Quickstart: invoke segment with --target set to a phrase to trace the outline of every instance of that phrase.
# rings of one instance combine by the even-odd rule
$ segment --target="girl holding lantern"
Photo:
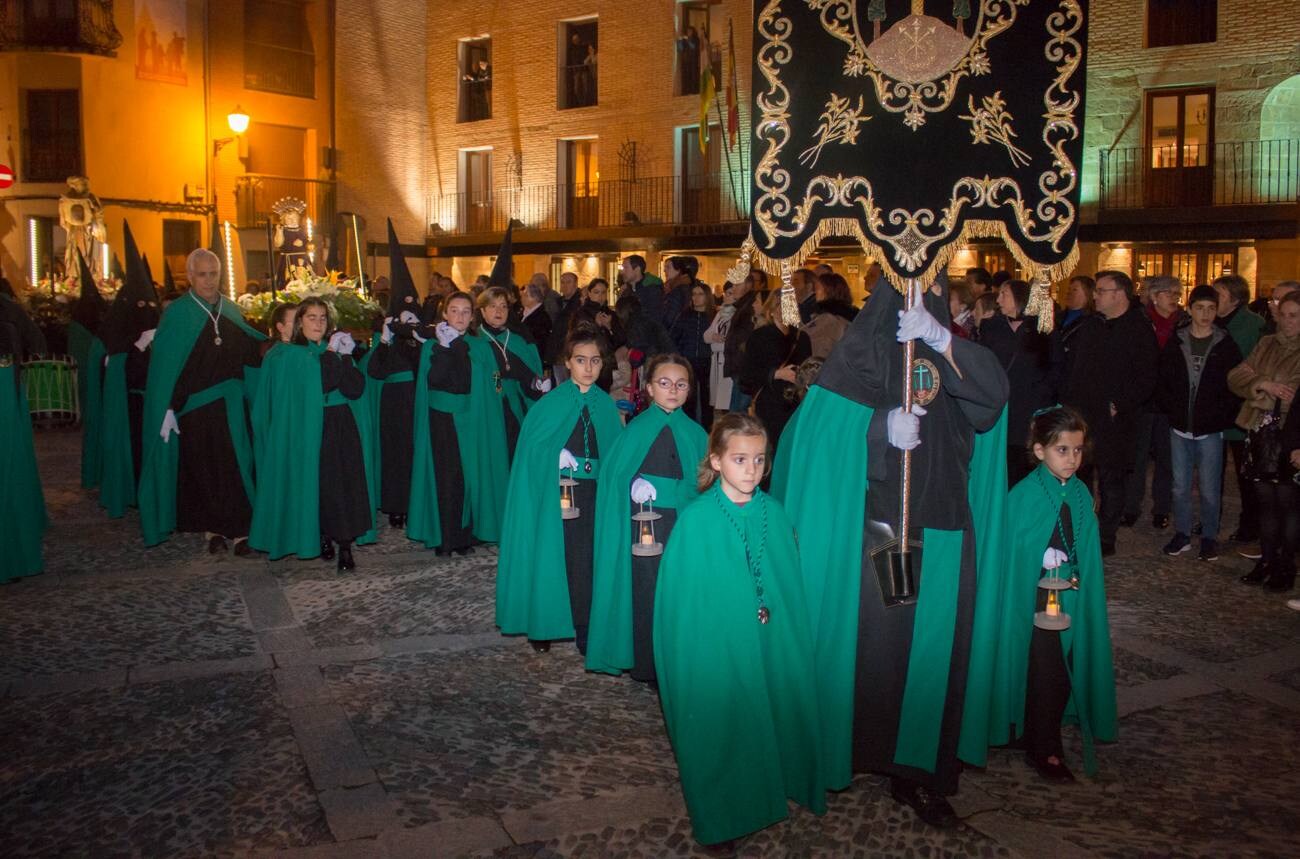
[[[541,398],[528,412],[521,427],[509,478],[500,540],[496,600],[496,623],[503,634],[526,634],[537,652],[549,651],[551,640],[575,638],[578,650],[585,655],[592,590],[593,545],[597,519],[596,488],[603,452],[611,450],[623,428],[619,411],[608,394],[596,386],[606,356],[603,335],[594,328],[582,324],[569,332],[561,356],[571,377]]]
[[[1000,650],[1009,657],[998,660],[989,697],[989,745],[1004,745],[1020,739],[1029,763],[1047,780],[1070,783],[1075,778],[1065,763],[1061,733],[1062,722],[1077,723],[1082,734],[1085,770],[1090,776],[1096,769],[1093,741],[1115,741],[1117,719],[1115,685],[1097,517],[1087,488],[1076,476],[1086,445],[1087,425],[1076,411],[1058,405],[1035,413],[1030,424],[1030,449],[1040,465],[1011,490],[1008,502],[1008,587],[1003,598]]]
[[[591,633],[585,666],[590,670],[616,674],[626,670],[638,681],[655,683],[652,625],[655,591],[661,555],[679,513],[697,496],[695,467],[706,456],[707,434],[682,409],[692,394],[695,383],[691,363],[678,354],[651,357],[644,370],[652,405],[632,421],[605,456],[596,501],[600,526],[596,534]]]

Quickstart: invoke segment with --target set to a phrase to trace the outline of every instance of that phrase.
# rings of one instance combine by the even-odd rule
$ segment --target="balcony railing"
[[[284,197],[295,197],[307,203],[306,215],[321,229],[327,230],[333,227],[335,212],[335,183],[329,181],[255,174],[247,174],[237,178],[235,191],[237,226],[241,228],[260,227],[266,224],[271,215],[271,208],[275,202]]]
[[[245,40],[244,46],[245,68],[245,88],[306,98],[315,98],[315,59],[314,52]]]
[[[559,106],[560,109],[565,109],[587,107],[596,105],[598,101],[597,85],[598,79],[597,64],[593,62],[566,66],[562,67],[564,88]]]
[[[1283,204],[1300,203],[1300,140],[1260,140],[1217,143],[1212,146],[1185,144],[1180,153],[1176,146],[1166,146],[1102,150],[1100,154],[1100,182],[1099,205],[1101,209],[1123,209]]]
[[[46,0],[0,0],[0,51],[44,50],[114,56],[123,39],[114,22],[113,0],[65,0],[59,4]]]
[[[734,191],[726,176],[710,175],[697,177],[659,177],[634,180],[603,180],[596,184],[544,184],[477,192],[445,194],[431,198],[429,219],[435,235],[465,235],[503,232],[513,219],[518,230],[554,231],[577,229],[716,224],[748,220],[748,211],[744,196],[749,188],[738,179]]]

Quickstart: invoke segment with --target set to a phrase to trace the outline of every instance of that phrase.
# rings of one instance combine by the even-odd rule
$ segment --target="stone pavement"
[[[442,560],[391,533],[357,553],[358,572],[341,576],[327,563],[207,557],[200,540],[186,536],[145,551],[134,516],[110,523],[77,486],[78,442],[74,433],[48,431],[37,435],[50,513],[46,574],[0,589],[0,850],[5,856],[564,857],[697,855],[655,696],[637,683],[585,673],[571,644],[542,656],[492,630],[494,554]],[[802,811],[741,843],[743,856],[1293,856],[1300,825],[1300,618],[1275,597],[1235,582],[1249,564],[1231,553],[1212,565],[1158,553],[1166,535],[1143,525],[1121,534],[1121,554],[1107,570],[1122,718],[1120,743],[1099,749],[1099,776],[1063,788],[1038,781],[1015,752],[994,752],[986,770],[967,772],[955,804],[966,823],[954,833],[934,833],[889,800],[883,780],[863,776],[818,818]],[[1069,734],[1069,760],[1081,758],[1077,736]]]

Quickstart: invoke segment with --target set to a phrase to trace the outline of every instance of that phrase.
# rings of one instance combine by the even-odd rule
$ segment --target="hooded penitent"
[[[78,252],[80,295],[72,308],[72,320],[68,332],[69,350],[77,362],[78,390],[82,421],[82,487],[88,489],[99,486],[101,468],[102,384],[104,366],[105,348],[98,334],[109,306],[100,293],[88,264]]]

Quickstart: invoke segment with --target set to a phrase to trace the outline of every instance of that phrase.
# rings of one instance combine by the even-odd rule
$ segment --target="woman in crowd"
[[[620,319],[608,302],[609,286],[607,279],[597,277],[591,280],[584,293],[585,297],[568,319],[568,331],[579,325],[587,325],[597,329],[603,334],[611,359],[603,363],[601,373],[597,381],[598,387],[607,392],[612,390],[617,362],[611,358],[626,346],[626,334]]]
[[[1231,371],[1228,380],[1233,393],[1245,399],[1236,422],[1248,431],[1246,473],[1258,499],[1262,556],[1251,572],[1240,579],[1247,584],[1263,584],[1268,591],[1283,592],[1293,588],[1296,574],[1294,557],[1300,542],[1300,488],[1293,480],[1295,471],[1281,436],[1300,384],[1300,295],[1300,291],[1290,293],[1281,300],[1276,311],[1278,332],[1261,338],[1246,360]]]
[[[1049,336],[1038,332],[1037,317],[1023,315],[1031,292],[1027,281],[1012,279],[1004,282],[996,293],[999,313],[981,326],[980,341],[996,354],[1010,381],[1010,396],[1007,407],[1008,425],[1007,447],[1009,484],[1013,486],[1028,474],[1031,468],[1025,445],[1033,413],[1051,403],[1053,398],[1051,342]]]
[[[536,652],[549,651],[551,640],[575,638],[578,652],[586,654],[592,591],[593,542],[598,521],[597,486],[603,454],[612,448],[623,428],[620,414],[612,399],[595,385],[606,356],[602,335],[584,325],[567,336],[561,355],[570,378],[541,399],[530,411],[522,429],[519,448],[511,469],[500,546],[496,595],[496,623],[503,634],[526,634]],[[576,485],[560,485],[560,479],[575,481]]]
[[[708,377],[709,404],[716,414],[729,409],[732,397],[733,379],[725,374],[726,364],[726,343],[732,320],[735,313],[735,289],[733,284],[727,283],[723,288],[722,303],[715,314],[710,325],[703,334],[703,338],[710,348],[710,357]]]
[[[350,358],[356,344],[347,332],[333,332],[329,307],[323,299],[309,296],[298,305],[292,341],[268,352],[251,414],[258,479],[248,544],[277,558],[285,556],[336,558],[339,571],[355,569],[351,548],[355,541],[373,541],[374,507],[370,477],[369,417],[361,400],[367,380]]]
[[[852,303],[851,290],[846,280],[839,274],[831,272],[816,276],[814,283],[814,296],[816,301],[809,322],[802,328],[811,341],[812,357],[824,360],[858,313]]]
[[[473,319],[473,301],[467,293],[454,292],[446,296],[437,313],[441,322],[435,327],[435,338],[423,343],[416,378],[422,382],[416,391],[413,468],[406,535],[435,549],[437,555],[468,554],[479,522],[487,523],[493,540],[497,535],[500,504],[479,511],[480,488],[493,486],[490,473],[494,463],[505,463],[504,430],[499,422],[494,426],[483,420],[483,410],[470,409],[472,374],[469,341],[465,336]],[[462,447],[461,438],[473,441]]]
[[[534,344],[547,344],[552,333],[552,320],[544,308],[545,296],[544,288],[538,283],[531,281],[520,290],[521,323],[528,330]]]
[[[710,433],[707,458],[698,466],[698,498],[681,512],[661,563],[655,600],[653,645],[661,703],[696,841],[730,847],[728,842],[787,818],[789,799],[819,814],[824,813],[826,782],[820,767],[820,737],[813,647],[794,531],[782,506],[758,487],[767,470],[768,440],[761,423],[751,416],[734,412],[718,419]]]
[[[973,327],[971,340],[981,341],[984,324],[994,317],[998,311],[997,293],[991,292],[982,294],[976,297],[972,310]]]
[[[711,426],[713,414],[712,404],[709,399],[709,370],[712,354],[710,344],[705,341],[705,335],[712,323],[715,312],[712,291],[703,283],[695,281],[689,290],[689,306],[680,315],[670,331],[677,353],[690,363],[695,380],[691,387],[689,399],[684,406],[689,417],[705,428]],[[653,373],[648,372],[652,382]]]
[[[690,399],[693,369],[689,361],[681,355],[658,355],[645,366],[652,405],[631,421],[605,456],[596,498],[600,526],[596,534],[590,638],[586,662],[587,669],[615,674],[628,669],[636,681],[655,682],[652,636],[654,600],[660,557],[636,551],[638,546],[667,543],[678,514],[696,496],[695,467],[705,457],[707,434],[683,410]],[[632,521],[631,515],[645,507],[663,517],[649,524]]]
[[[775,290],[767,299],[756,318],[756,327],[747,342],[738,384],[745,395],[753,399],[753,414],[763,422],[769,438],[775,444],[796,407],[792,387],[796,381],[799,366],[812,355],[812,344],[807,334],[783,321],[781,311],[781,290]]]
[[[949,307],[951,318],[950,329],[954,335],[967,339],[972,339],[975,328],[974,309],[976,297],[973,289],[968,281],[964,279],[950,281],[949,288]]]

